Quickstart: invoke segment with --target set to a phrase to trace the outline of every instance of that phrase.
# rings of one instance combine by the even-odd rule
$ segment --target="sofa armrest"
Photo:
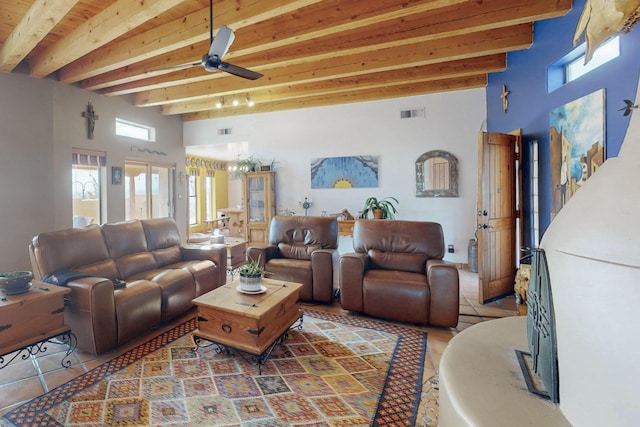
[[[319,301],[330,302],[332,298],[334,279],[338,276],[336,273],[338,269],[339,253],[337,249],[319,249],[311,252],[311,264],[313,279],[312,278],[313,288],[313,299]]]
[[[429,286],[431,295],[430,300],[430,316],[429,323],[434,325],[450,327],[454,327],[458,324],[459,306],[459,277],[458,270],[455,265],[449,262],[441,260],[429,260],[427,263],[427,282]]]
[[[361,253],[345,253],[340,256],[339,266],[340,299],[343,309],[361,312],[364,311],[363,283],[364,274],[367,269],[369,261],[368,255]]]
[[[65,323],[70,327],[77,339],[77,347],[85,351],[98,355],[107,351],[117,345],[117,331],[113,282],[109,279],[96,277],[87,277],[69,281],[67,286],[72,292],[68,294],[69,300],[64,312]]]
[[[223,246],[199,245],[185,245],[180,247],[183,259],[184,260],[212,260],[218,270],[219,286],[226,284],[227,264],[227,249]]]
[[[261,246],[252,246],[248,248],[247,253],[247,257],[250,262],[253,261],[259,262],[260,266],[264,268],[266,262],[271,259],[279,257],[279,251],[276,245],[263,245]]]

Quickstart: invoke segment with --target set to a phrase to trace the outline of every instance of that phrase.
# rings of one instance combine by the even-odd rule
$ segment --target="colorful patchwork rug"
[[[292,329],[283,343],[276,346],[261,370],[235,352],[215,352],[216,346],[201,347],[196,350],[190,332],[197,327],[195,318],[181,325],[6,414],[4,421],[17,426],[256,426],[415,426],[420,399],[427,333],[401,326],[355,317],[305,310],[302,329]]]

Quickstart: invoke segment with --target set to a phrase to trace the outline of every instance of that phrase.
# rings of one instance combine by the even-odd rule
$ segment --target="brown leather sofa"
[[[304,284],[299,298],[306,301],[331,302],[334,283],[338,283],[337,279],[339,255],[337,248],[338,244],[338,226],[336,218],[326,217],[300,216],[275,216],[270,223],[269,244],[265,246],[254,246],[249,248],[247,252],[249,258],[261,262],[267,273],[265,277],[300,283]]]
[[[459,304],[459,280],[457,268],[451,263],[444,261],[444,237],[440,224],[431,222],[357,219],[354,225],[353,242],[355,253],[343,253],[340,258],[341,304],[344,309],[382,318],[403,322],[453,327],[458,324]]]
[[[179,231],[172,218],[112,223],[43,233],[34,237],[29,247],[34,278],[72,288],[65,309],[65,322],[76,336],[79,349],[98,355],[126,342],[158,324],[167,321],[192,308],[192,299],[226,283],[226,248],[182,247]]]

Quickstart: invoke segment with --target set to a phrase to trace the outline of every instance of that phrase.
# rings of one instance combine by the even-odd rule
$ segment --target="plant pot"
[[[384,217],[384,210],[380,209],[374,209],[372,210],[373,218],[376,219],[383,219]]]
[[[262,274],[250,274],[240,273],[239,275],[240,287],[243,291],[248,292],[257,292],[261,290]]]

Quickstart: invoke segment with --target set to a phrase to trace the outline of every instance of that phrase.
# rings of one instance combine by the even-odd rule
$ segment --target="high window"
[[[151,142],[155,142],[156,136],[155,128],[141,124],[133,122],[118,118],[115,118],[115,125],[116,135],[128,137],[145,141]]]

